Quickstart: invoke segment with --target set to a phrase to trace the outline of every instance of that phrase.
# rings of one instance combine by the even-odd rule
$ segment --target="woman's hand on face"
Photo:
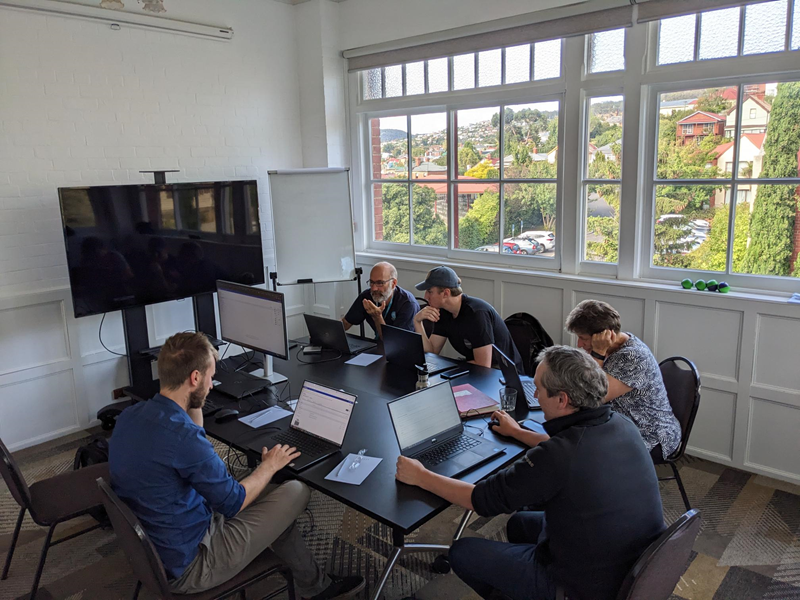
[[[609,350],[613,344],[614,338],[614,333],[610,330],[607,329],[592,335],[591,346],[590,352],[595,352],[604,356],[607,356]]]

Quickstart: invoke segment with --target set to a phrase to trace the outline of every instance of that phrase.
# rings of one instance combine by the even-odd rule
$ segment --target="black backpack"
[[[527,313],[519,312],[508,317],[504,321],[522,358],[524,370],[527,375],[533,377],[538,364],[536,358],[540,352],[546,348],[554,345],[553,341],[535,317]]]
[[[76,453],[73,466],[74,470],[109,461],[109,444],[107,439],[102,436],[96,436],[86,444],[79,447]],[[105,508],[101,507],[90,509],[89,513],[104,529],[111,525],[106,512]]]

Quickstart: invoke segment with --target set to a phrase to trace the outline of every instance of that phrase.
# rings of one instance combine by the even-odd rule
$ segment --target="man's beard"
[[[189,399],[189,409],[203,408],[208,392],[201,387],[196,390],[190,392]]]
[[[394,289],[383,292],[371,291],[371,296],[374,302],[379,305],[389,300],[392,296]]]

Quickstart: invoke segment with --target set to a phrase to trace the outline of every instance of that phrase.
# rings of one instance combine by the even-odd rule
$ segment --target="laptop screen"
[[[461,421],[452,389],[449,383],[442,383],[405,396],[388,404],[393,424],[401,450],[404,450],[453,428],[461,425]]]
[[[303,386],[299,396],[292,421],[292,427],[304,432],[325,439],[341,447],[351,416],[355,401],[357,397],[349,393],[306,381]]]

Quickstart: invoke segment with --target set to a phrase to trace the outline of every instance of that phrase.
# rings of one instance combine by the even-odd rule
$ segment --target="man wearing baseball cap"
[[[492,344],[496,345],[506,356],[513,358],[519,372],[524,373],[521,357],[505,324],[495,309],[483,299],[466,296],[460,287],[461,281],[453,269],[445,266],[440,266],[429,271],[424,281],[416,285],[416,289],[425,291],[424,299],[429,303],[414,316],[414,330],[421,334],[425,351],[439,354],[448,339],[454,349],[464,356],[469,362],[487,367],[493,367]],[[433,331],[429,338],[422,322],[426,320],[433,322]]]

